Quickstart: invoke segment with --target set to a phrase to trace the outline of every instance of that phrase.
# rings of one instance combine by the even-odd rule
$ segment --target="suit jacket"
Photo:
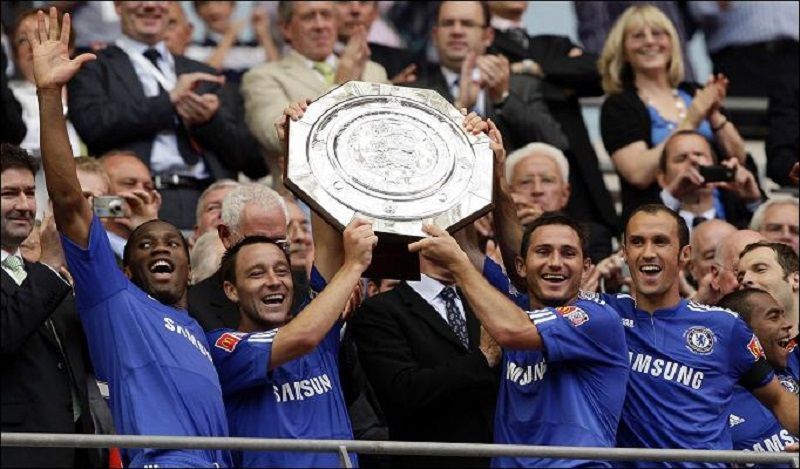
[[[278,155],[282,155],[284,150],[278,139],[274,123],[282,114],[285,106],[307,98],[315,99],[336,86],[328,86],[306,63],[306,58],[291,48],[279,61],[267,63],[252,69],[244,75],[241,89],[245,102],[245,118],[249,128],[266,152],[269,161],[275,161]],[[386,72],[381,66],[373,62],[367,62],[361,81],[388,83]]]
[[[480,325],[462,294],[470,345],[468,350],[461,344],[448,325],[430,305],[403,281],[392,290],[365,300],[350,322],[362,366],[386,416],[391,440],[405,441],[475,442],[492,443],[493,416],[498,385],[498,370],[490,368],[479,349]],[[395,457],[395,466],[450,467],[487,466],[488,460],[472,458],[435,458]]]
[[[27,277],[19,287],[3,269],[0,273],[2,277],[2,385],[2,432],[74,433],[81,430],[85,433],[95,433],[95,426],[90,410],[98,402],[93,398],[99,394],[88,357],[84,335],[75,307],[70,287],[45,265],[25,263]],[[74,464],[75,448],[22,448],[2,447],[2,463],[4,467],[70,467]],[[74,385],[82,411],[77,428],[74,420],[71,389]],[[90,451],[89,462],[95,468],[105,464],[99,451]],[[58,340],[45,322],[49,317],[58,335]],[[97,426],[109,431],[110,421],[104,421]]]
[[[547,106],[569,141],[570,149],[565,153],[570,164],[570,182],[572,191],[567,211],[576,218],[605,225],[614,232],[618,232],[618,218],[601,173],[598,160],[584,122],[578,97],[587,96],[601,96],[603,92],[600,83],[600,77],[596,66],[597,56],[586,52],[578,57],[568,57],[569,50],[577,46],[566,37],[547,35],[529,37],[527,50],[512,39],[507,32],[496,30],[491,50],[506,56],[512,63],[527,59],[535,60],[545,72],[542,89]]]
[[[194,140],[202,149],[202,156],[213,179],[231,177],[246,164],[247,143],[241,123],[235,120],[218,86],[201,82],[195,91],[200,94],[213,92],[220,96],[221,104],[219,110],[207,123],[186,128],[176,124],[177,115],[166,91],[154,97],[145,97],[143,88],[129,57],[122,49],[113,45],[96,53],[97,60],[84,65],[68,85],[68,97],[69,117],[91,154],[99,156],[111,150],[130,150],[139,156],[149,168],[153,138],[159,131],[174,130],[178,139],[178,145],[182,154],[195,150],[189,139]],[[194,72],[217,73],[211,67],[181,56],[174,56],[176,75]]]
[[[417,64],[418,70],[425,62],[425,57],[421,54],[414,55],[407,49],[398,48],[376,43],[369,43],[370,55],[370,59],[380,65],[386,70],[386,74],[390,79],[403,70],[404,68],[413,63]]]
[[[544,142],[565,150],[568,145],[566,138],[560,127],[551,114],[542,98],[541,81],[533,76],[511,75],[509,95],[503,106],[494,106],[488,99],[488,93],[484,93],[486,101],[482,104],[487,118],[491,118],[497,125],[503,136],[506,149],[510,152],[532,141]],[[418,75],[418,80],[407,85],[411,87],[430,89],[436,91],[452,103],[455,99],[438,64],[427,64]]]

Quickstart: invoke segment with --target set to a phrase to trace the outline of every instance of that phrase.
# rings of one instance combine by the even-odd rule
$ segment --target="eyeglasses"
[[[456,24],[460,24],[462,28],[469,29],[481,28],[480,29],[487,27],[485,25],[472,20],[444,19],[438,22],[437,26],[441,28],[452,28],[456,26]]]

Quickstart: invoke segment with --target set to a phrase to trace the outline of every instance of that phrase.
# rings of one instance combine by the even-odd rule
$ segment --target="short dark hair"
[[[527,257],[527,252],[530,246],[530,240],[534,231],[540,227],[554,225],[561,225],[566,226],[574,230],[579,238],[582,255],[586,258],[588,251],[589,237],[588,232],[584,225],[571,217],[561,212],[545,212],[526,227],[522,237],[520,255],[523,259]]]
[[[4,172],[8,169],[24,169],[28,170],[34,175],[38,172],[38,161],[24,149],[16,145],[9,143],[2,143],[0,146],[0,172]]]
[[[782,243],[762,241],[748,244],[740,254],[739,259],[743,258],[746,254],[756,249],[763,248],[767,248],[772,250],[778,263],[782,268],[785,280],[791,274],[798,271],[799,266],[798,255],[791,246]]]
[[[236,261],[238,252],[245,246],[256,244],[272,244],[279,248],[286,258],[287,262],[290,262],[287,243],[278,242],[283,240],[278,240],[264,236],[257,235],[246,237],[229,248],[223,255],[220,264],[220,271],[223,282],[226,281],[235,284],[236,278]]]
[[[748,287],[748,288],[739,289],[726,295],[718,302],[717,306],[726,309],[736,312],[743,320],[749,324],[754,303],[751,299],[752,296],[758,294],[763,294],[770,295],[769,293],[761,289]]]
[[[627,235],[627,229],[631,219],[636,215],[643,212],[654,215],[660,213],[666,213],[674,220],[677,226],[679,241],[679,246],[681,249],[689,244],[690,240],[690,236],[688,227],[685,221],[678,213],[663,205],[659,204],[646,204],[635,208],[626,221],[625,228],[623,232],[623,243]]]
[[[125,267],[129,265],[130,259],[130,253],[133,247],[133,243],[132,242],[140,232],[151,224],[160,223],[168,225],[175,229],[175,230],[179,235],[182,241],[184,250],[189,260],[189,248],[188,243],[182,232],[174,225],[166,221],[158,219],[154,219],[143,223],[133,230],[128,239],[124,247],[123,251],[122,266]]]
[[[704,136],[696,130],[692,129],[684,129],[682,130],[678,130],[666,139],[661,153],[659,159],[659,168],[662,172],[666,172],[667,162],[668,157],[667,153],[671,143],[676,139],[685,136],[691,135],[699,137],[705,141],[709,148],[713,163],[717,165],[718,157],[713,144],[707,140],[705,136]]]
[[[484,21],[484,27],[489,27],[491,19],[491,12],[489,6],[488,1],[478,1],[479,5],[480,4],[483,15]],[[435,23],[438,24],[439,19],[442,7],[445,1],[440,1],[436,7],[435,16]],[[458,1],[456,0],[450,0],[453,1]]]

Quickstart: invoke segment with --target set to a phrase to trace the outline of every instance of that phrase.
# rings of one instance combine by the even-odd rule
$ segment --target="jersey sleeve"
[[[78,309],[85,309],[93,307],[118,292],[126,288],[128,281],[118,266],[103,226],[99,219],[94,215],[90,225],[88,243],[86,250],[77,245],[64,235],[61,236],[65,258],[70,272],[74,280],[75,297]]]
[[[490,257],[486,256],[484,260],[483,271],[483,275],[486,280],[499,291],[505,295],[519,307],[525,310],[530,308],[529,300],[527,295],[518,291],[514,286],[498,264],[493,261]]]
[[[616,361],[621,352],[626,347],[621,322],[611,310],[603,306],[587,301],[580,301],[574,305],[536,310],[527,313],[536,327],[544,343],[543,352],[547,360],[554,363],[567,361],[602,362]]]
[[[269,331],[253,333],[244,333],[227,330],[217,330],[210,332],[207,336],[211,349],[211,354],[218,373],[221,387],[224,395],[234,394],[255,387],[267,384],[269,380],[268,370],[271,354],[272,344],[278,329],[274,329]]]
[[[774,376],[774,372],[766,360],[762,346],[754,333],[742,319],[738,318],[734,321],[730,336],[730,369],[732,374],[745,389],[751,390],[759,388],[770,382]]]

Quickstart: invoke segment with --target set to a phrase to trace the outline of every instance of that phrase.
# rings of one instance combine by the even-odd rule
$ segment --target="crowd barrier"
[[[348,453],[390,455],[485,457],[510,456],[583,460],[689,462],[717,462],[741,464],[783,464],[798,468],[800,464],[797,453],[694,450],[541,446],[463,443],[405,442],[349,440],[301,440],[224,437],[183,437],[161,436],[60,434],[16,433],[0,433],[0,446],[29,447],[121,448],[208,449],[248,450],[255,451],[330,452],[337,453],[344,468],[351,467]]]

